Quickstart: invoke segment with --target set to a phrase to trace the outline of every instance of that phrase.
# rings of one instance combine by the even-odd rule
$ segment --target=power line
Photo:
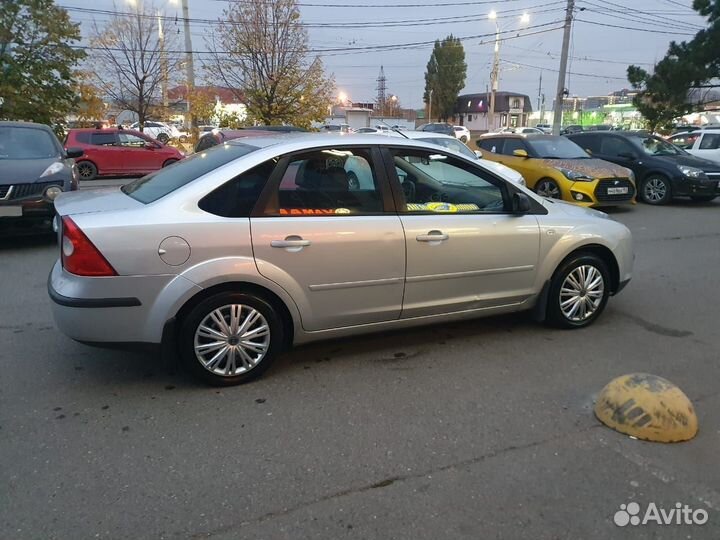
[[[680,32],[670,32],[662,30],[655,30],[642,28],[632,27],[625,26],[599,22],[591,21],[576,18],[575,21],[598,26],[628,30],[651,33],[670,35],[692,36],[696,33]]]

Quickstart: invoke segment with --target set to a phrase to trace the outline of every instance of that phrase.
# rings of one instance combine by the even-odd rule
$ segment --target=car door
[[[694,143],[691,150],[688,151],[695,156],[716,162],[720,162],[720,133],[713,133],[703,132]]]
[[[156,151],[161,147],[148,136],[141,137],[139,133],[122,132],[118,134],[120,145],[123,151],[123,160],[124,172],[133,173],[147,173],[158,169],[162,167],[163,156]]]
[[[400,219],[395,212],[387,180],[382,167],[378,168],[379,151],[373,148],[340,145],[286,156],[263,193],[263,200],[251,219],[253,249],[259,272],[285,289],[298,305],[304,330],[313,331],[392,320],[400,316],[405,274],[405,239]],[[350,186],[344,164],[351,158],[357,167],[363,160],[363,169],[372,175],[372,185]]]
[[[514,153],[517,150],[524,150],[530,157],[531,150],[522,138],[516,137],[504,137],[502,146],[498,150],[499,157],[498,162],[511,168],[523,175],[529,185],[534,186],[536,182],[540,179],[541,173],[535,162],[532,158],[515,156]]]
[[[84,156],[96,165],[99,174],[110,174],[122,172],[123,162],[123,158],[122,149],[119,144],[117,132],[111,131],[95,131],[90,133],[90,144],[92,147]]]
[[[622,166],[631,169],[637,178],[640,179],[644,177],[647,170],[645,163],[641,158],[639,151],[624,137],[615,135],[609,135],[603,134],[598,136],[599,142],[599,148],[597,153],[593,152],[593,157],[603,159]]]
[[[406,175],[402,185],[397,177],[392,177],[398,196],[404,198],[398,209],[406,237],[407,268],[402,318],[406,318],[518,304],[528,299],[534,292],[539,252],[539,225],[535,215],[515,215],[510,212],[510,188],[505,182],[479,167],[440,151],[408,148],[389,148],[385,155],[389,173],[400,168]],[[430,163],[443,165],[444,182],[435,178]]]

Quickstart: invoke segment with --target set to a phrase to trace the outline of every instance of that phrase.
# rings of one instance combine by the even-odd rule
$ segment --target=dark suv
[[[639,197],[643,202],[656,205],[666,204],[676,197],[689,197],[695,201],[710,201],[720,194],[720,165],[694,156],[656,136],[634,133],[612,132],[586,132],[567,135],[568,138],[597,157],[630,168],[635,174]]]
[[[73,158],[82,156],[83,151],[75,147],[64,150],[56,136],[48,126],[27,122],[0,122],[0,229],[24,227],[34,225],[50,225],[55,214],[53,200],[63,192],[76,190],[78,186],[78,175]]]

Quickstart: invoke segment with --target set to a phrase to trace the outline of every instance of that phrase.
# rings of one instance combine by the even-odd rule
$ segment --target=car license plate
[[[607,190],[608,195],[614,195],[627,194],[629,191],[628,187],[609,187]]]
[[[0,206],[0,217],[21,217],[23,214],[21,206]]]

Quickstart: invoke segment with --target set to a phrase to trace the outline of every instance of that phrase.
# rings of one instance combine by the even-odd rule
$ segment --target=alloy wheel
[[[591,317],[600,306],[604,295],[604,279],[602,273],[595,267],[591,265],[583,265],[577,267],[570,272],[565,279],[560,290],[560,308],[564,317],[573,322],[581,322]]]
[[[77,165],[77,170],[78,174],[81,178],[85,179],[92,178],[93,174],[92,166],[86,163],[81,163]]]
[[[646,181],[643,187],[643,195],[646,200],[651,203],[658,203],[665,199],[667,192],[667,186],[664,180],[660,178],[654,177]]]
[[[536,188],[536,193],[541,196],[548,198],[557,199],[561,199],[561,193],[559,187],[553,182],[548,180],[539,182]]]
[[[253,369],[263,360],[270,346],[270,327],[264,316],[257,310],[249,306],[240,304],[231,304],[214,309],[201,321],[196,330],[194,338],[194,350],[196,358],[205,369],[216,375],[227,377],[243,374]]]

